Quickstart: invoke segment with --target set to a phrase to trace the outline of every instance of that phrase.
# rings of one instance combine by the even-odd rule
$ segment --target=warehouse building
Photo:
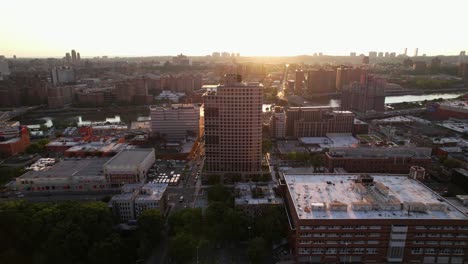
[[[112,187],[118,187],[128,183],[135,183],[144,182],[146,179],[146,174],[155,161],[155,150],[152,148],[138,148],[136,149],[124,149],[108,161],[104,166],[104,171],[107,182],[111,184]]]
[[[21,191],[48,192],[61,191],[101,191],[106,190],[110,187],[106,181],[103,171],[103,165],[110,160],[107,158],[92,158],[88,159],[66,159],[52,166],[36,171],[29,171],[16,179],[17,188]]]

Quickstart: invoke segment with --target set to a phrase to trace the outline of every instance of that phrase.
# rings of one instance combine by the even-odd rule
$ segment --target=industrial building
[[[100,191],[107,190],[109,187],[103,172],[103,165],[110,160],[107,158],[92,158],[88,159],[66,159],[52,166],[47,166],[40,170],[35,170],[29,171],[16,179],[16,183],[18,190],[23,191],[46,192],[81,191]]]
[[[118,187],[128,183],[140,183],[145,181],[147,173],[155,161],[155,150],[152,148],[144,149],[146,148],[139,148],[135,149],[124,149],[104,164],[104,172],[107,182],[113,187]]]
[[[417,180],[405,175],[334,174],[297,174],[289,173],[283,175],[281,187],[285,194],[285,200],[290,226],[290,244],[297,263],[465,263],[468,239],[468,216]]]
[[[430,148],[416,147],[347,147],[343,148],[331,148],[325,155],[325,166],[331,172],[340,167],[348,172],[383,173],[400,173],[407,174],[409,171],[411,166],[418,166],[426,168],[432,163],[431,156],[432,149]]]

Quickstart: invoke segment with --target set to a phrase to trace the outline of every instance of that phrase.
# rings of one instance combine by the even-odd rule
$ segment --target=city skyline
[[[81,51],[82,57],[107,56],[162,56],[182,53],[192,56],[204,56],[216,51],[236,52],[244,56],[285,56],[308,55],[321,52],[328,55],[347,55],[351,52],[368,54],[369,51],[385,51],[401,53],[408,47],[408,55],[413,56],[415,48],[419,48],[419,54],[436,55],[458,55],[460,51],[468,48],[468,34],[463,34],[464,12],[468,6],[465,1],[453,0],[445,1],[443,5],[436,1],[382,1],[378,6],[372,1],[351,2],[338,0],[323,2],[291,1],[287,3],[276,1],[237,2],[204,0],[195,2],[173,1],[168,2],[154,1],[141,1],[137,4],[120,1],[83,1],[71,8],[66,2],[53,0],[37,1],[22,0],[3,3],[5,11],[0,18],[0,38],[2,42],[0,54],[10,57],[63,57],[65,53],[73,49]]]

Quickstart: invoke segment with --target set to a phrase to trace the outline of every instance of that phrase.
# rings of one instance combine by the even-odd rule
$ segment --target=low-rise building
[[[122,193],[112,197],[109,204],[115,214],[123,221],[136,220],[145,210],[152,209],[158,209],[163,215],[166,211],[167,207],[167,191],[168,184],[156,184],[151,183],[147,184],[127,184],[122,187]]]
[[[283,174],[284,179],[281,187],[284,191],[290,227],[290,244],[297,263],[464,263],[467,255],[468,227],[468,216],[420,182],[405,175],[332,174],[291,174]]]
[[[17,136],[15,137],[8,137],[10,136],[6,133],[10,133],[7,130],[3,136],[7,139],[3,141],[0,141],[0,155],[6,157],[21,153],[23,153],[30,144],[30,136],[27,128],[23,126],[24,127],[16,127],[17,131]]]
[[[104,166],[104,172],[108,183],[115,187],[117,187],[127,183],[139,183],[145,181],[147,172],[155,161],[155,150],[152,148],[148,149],[144,148],[138,148],[136,149],[125,149],[109,160]]]
[[[265,211],[274,206],[279,206],[283,204],[282,198],[277,195],[275,191],[276,187],[275,183],[256,184],[250,183],[235,183],[235,207],[246,214],[252,216],[258,216],[262,215]]]
[[[102,191],[106,190],[110,187],[106,181],[102,168],[103,166],[109,159],[105,158],[94,158],[90,159],[66,159],[52,166],[43,166],[42,169],[28,171],[24,174],[16,179],[17,189],[23,191],[46,192],[80,191]]]
[[[409,171],[411,166],[418,166],[426,168],[431,164],[431,148],[405,147],[359,147],[357,148],[331,148],[330,151],[325,154],[325,167],[327,167],[328,171],[332,171],[336,168],[342,168],[349,172],[383,173],[400,173],[407,174]]]

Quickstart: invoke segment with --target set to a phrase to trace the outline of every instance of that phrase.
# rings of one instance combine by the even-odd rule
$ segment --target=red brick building
[[[468,216],[447,201],[419,182],[404,175],[321,174],[284,174],[284,180],[281,187],[285,194],[285,200],[290,226],[290,243],[296,263],[466,263],[468,248]]]
[[[0,142],[0,155],[3,156],[11,156],[20,153],[24,152],[26,149],[30,144],[30,138],[29,133],[26,127],[20,127],[20,133],[19,137],[12,138],[5,141]]]
[[[325,165],[331,173],[336,168],[342,168],[348,172],[384,173],[398,173],[407,174],[409,171],[411,166],[418,166],[426,168],[431,164],[431,148],[425,148],[391,147],[360,147],[358,148],[333,148],[325,154]]]

